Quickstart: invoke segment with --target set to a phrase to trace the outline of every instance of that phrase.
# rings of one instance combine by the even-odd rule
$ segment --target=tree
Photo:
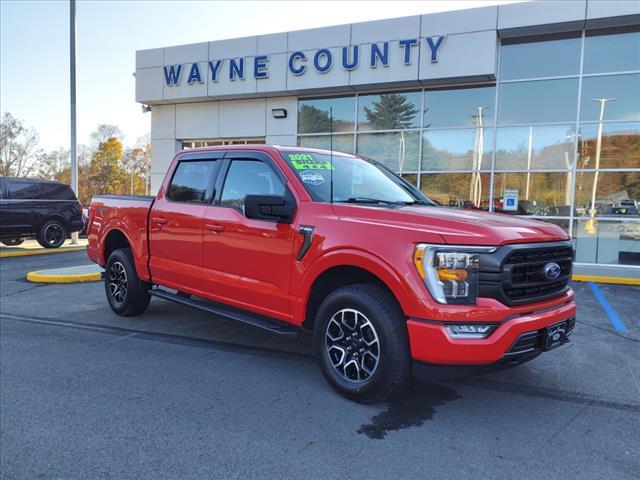
[[[120,130],[118,126],[114,125],[104,124],[99,124],[94,132],[92,132],[91,137],[93,143],[96,148],[99,148],[101,144],[105,143],[108,139],[114,138],[121,142],[123,137],[123,135]]]
[[[64,183],[70,183],[70,155],[69,150],[62,148],[46,153],[42,152],[38,157],[37,162],[37,173],[39,177],[52,180],[60,181]]]
[[[128,172],[130,184],[129,189],[131,194],[147,194],[147,181],[149,177],[151,165],[151,143],[147,143],[131,148],[127,148],[123,156],[123,165]]]
[[[26,176],[32,173],[34,169],[34,160],[40,153],[38,147],[39,137],[36,131],[32,128],[26,128],[21,121],[12,116],[10,112],[4,112],[0,126],[0,175],[7,176]]]
[[[414,125],[414,120],[418,111],[414,105],[408,101],[405,95],[397,93],[385,94],[380,95],[380,100],[372,102],[373,109],[366,106],[364,108],[365,115],[368,121],[375,130],[405,129]]]
[[[127,175],[122,163],[122,159],[123,149],[121,141],[116,137],[109,137],[99,143],[97,150],[93,153],[89,170],[90,171],[89,184],[91,194],[120,194],[127,191],[126,186]],[[93,134],[92,137],[99,138]]]

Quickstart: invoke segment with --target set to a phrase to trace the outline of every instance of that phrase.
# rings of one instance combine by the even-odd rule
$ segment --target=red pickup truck
[[[415,378],[431,380],[513,366],[566,342],[575,325],[576,308],[571,287],[573,248],[565,232],[557,226],[521,217],[440,206],[378,162],[341,153],[298,147],[246,145],[196,149],[179,152],[174,158],[156,197],[95,196],[89,213],[89,259],[105,267],[105,290],[110,307],[119,315],[142,315],[153,296],[188,305],[262,328],[276,335],[296,335],[300,329],[311,330],[321,371],[331,385],[348,398],[362,402],[378,402],[402,391]]]

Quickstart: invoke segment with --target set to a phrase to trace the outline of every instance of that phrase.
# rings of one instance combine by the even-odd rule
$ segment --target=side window
[[[75,200],[76,198],[71,188],[68,185],[52,183],[50,184],[46,184],[46,189],[44,190],[46,193],[45,198],[55,200]]]
[[[270,166],[263,162],[258,160],[233,160],[227,173],[221,196],[221,204],[228,206],[236,207],[244,211],[244,203],[246,195],[284,195],[284,185],[280,178]]]
[[[13,181],[9,180],[6,183],[8,198],[13,199],[35,199],[39,198],[39,184],[34,182],[17,181]]]
[[[168,199],[176,202],[195,203],[208,203],[210,200],[216,164],[215,160],[208,160],[204,161],[182,161],[178,165],[171,181],[167,195]]]

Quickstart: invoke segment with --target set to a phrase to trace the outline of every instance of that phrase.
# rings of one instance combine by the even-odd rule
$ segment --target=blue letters
[[[351,63],[349,63],[349,47],[343,47],[342,52],[342,64],[344,69],[349,70],[353,70],[358,67],[359,59],[359,46],[354,44],[353,49],[353,55]]]
[[[314,56],[314,66],[316,70],[320,73],[326,73],[331,69],[333,61],[331,52],[327,49],[319,49]],[[320,64],[320,59],[323,55],[326,59],[326,63],[323,65]]]
[[[412,62],[411,59],[412,47],[418,44],[418,39],[407,39],[405,40],[400,40],[399,43],[400,47],[404,48],[404,64],[409,66]]]
[[[244,58],[240,58],[238,59],[230,59],[229,76],[229,80],[235,81],[237,77],[244,81]]]
[[[200,72],[198,63],[193,63],[191,67],[191,68],[188,79],[188,84],[192,84],[195,80],[196,81],[200,83],[203,83]]]
[[[304,74],[306,69],[306,65],[303,63],[306,62],[306,57],[304,53],[300,51],[296,51],[291,54],[289,58],[288,65],[289,71],[294,75],[298,76]],[[297,67],[295,65],[296,60],[300,60],[301,64]]]
[[[383,50],[382,52],[377,44],[373,43],[371,46],[371,55],[370,68],[377,68],[377,63],[379,59],[383,66],[387,67],[389,63],[388,64],[389,59],[388,54],[388,47],[389,43],[384,41],[383,46]]]
[[[446,36],[439,36],[437,37],[426,37],[427,43],[431,51],[431,63],[437,63],[438,61],[437,55],[438,51],[442,44]],[[434,45],[433,38],[437,38],[437,39]]]
[[[258,79],[261,78],[268,78],[267,64],[269,60],[268,56],[263,55],[261,56],[256,56],[254,59],[254,78]]]
[[[182,71],[182,65],[171,65],[168,67],[164,65],[164,73],[166,84],[169,86],[175,85],[179,85]]]
[[[218,76],[217,78],[218,71],[222,63],[222,60],[216,60],[214,61],[210,61],[208,62],[211,73],[211,79],[214,83],[218,81]]]

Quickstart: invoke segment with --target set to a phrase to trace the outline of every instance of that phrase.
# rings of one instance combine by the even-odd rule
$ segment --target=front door
[[[150,261],[149,266],[154,283],[192,293],[200,293],[203,287],[202,278],[202,242],[204,214],[213,197],[213,188],[220,161],[214,158],[179,160],[169,186],[160,192],[149,214]]]
[[[286,188],[284,178],[266,155],[250,158],[239,152],[226,154],[224,169],[226,174],[217,183],[221,190],[212,205],[207,208],[205,214],[203,240],[203,278],[205,294],[212,299],[285,320],[290,317],[289,304],[290,274],[293,244],[296,233],[292,225],[263,220],[249,219],[244,214],[244,198],[250,194],[283,195]]]

